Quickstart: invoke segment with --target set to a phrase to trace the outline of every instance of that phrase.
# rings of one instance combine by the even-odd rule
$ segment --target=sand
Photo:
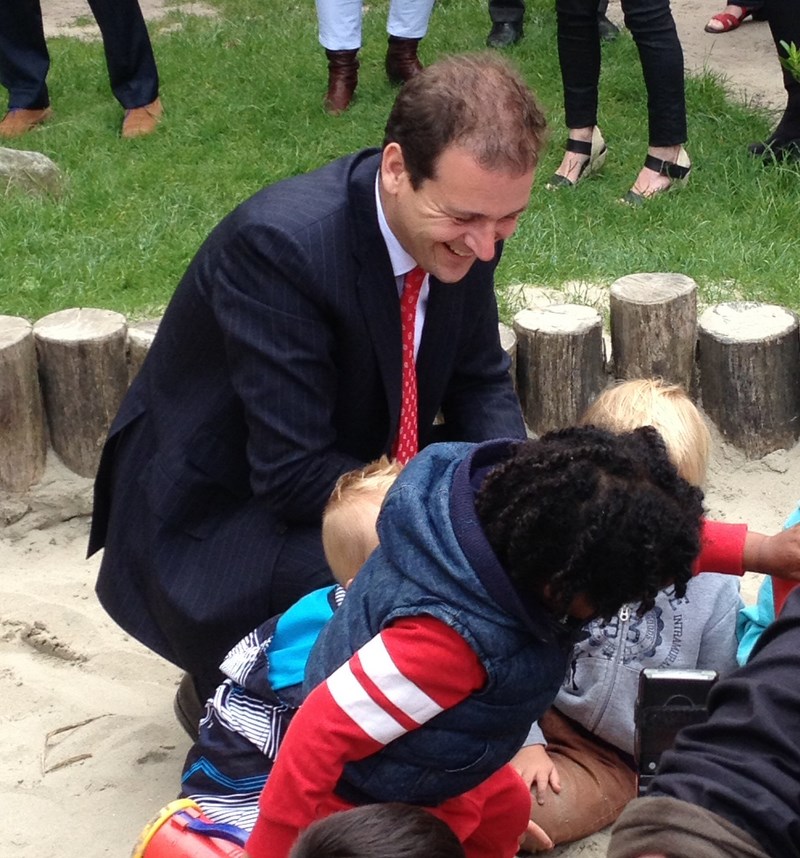
[[[147,818],[177,794],[180,770],[189,742],[172,715],[172,701],[180,672],[122,633],[100,608],[93,591],[99,558],[84,559],[91,507],[91,483],[72,474],[51,454],[45,479],[28,494],[0,496],[0,699],[4,700],[0,722],[0,816],[5,855],[16,858],[126,856]],[[753,462],[718,442],[707,503],[709,514],[724,520],[749,522],[752,528],[771,533],[779,527],[800,496],[800,447]],[[702,33],[704,22],[723,5],[677,0],[674,4],[689,67],[730,72],[730,88],[763,105],[781,106],[780,73],[765,23],[746,24],[734,33],[715,38]],[[84,0],[43,0],[49,32],[59,32],[78,16],[91,17]],[[593,856],[604,854],[604,834],[552,854]],[[159,14],[159,2],[143,2],[148,16]],[[754,580],[745,581],[748,598],[754,593]],[[201,3],[190,3],[202,15],[208,11]]]

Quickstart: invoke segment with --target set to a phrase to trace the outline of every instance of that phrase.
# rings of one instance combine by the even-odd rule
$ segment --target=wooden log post
[[[129,324],[127,332],[128,342],[128,349],[127,353],[129,382],[132,382],[138,373],[155,336],[160,319],[151,319]]]
[[[697,284],[686,275],[665,273],[641,273],[621,277],[613,283],[610,290],[610,323],[614,372],[616,377],[625,379],[658,377],[670,382],[682,385],[688,392],[692,387],[697,334]]]
[[[15,492],[26,491],[41,478],[46,462],[47,437],[37,370],[36,352],[32,326],[27,320],[17,317],[0,315],[0,489]]]
[[[517,382],[517,338],[513,328],[499,322],[499,333],[501,346],[511,359],[510,373],[515,389]]]
[[[68,468],[82,476],[94,477],[106,434],[128,385],[126,358],[126,319],[121,314],[106,310],[82,308],[64,310],[49,315],[36,322],[33,327],[39,359],[41,381],[52,447]]]
[[[800,435],[800,339],[797,314],[778,306],[745,302],[730,302],[711,307],[703,313],[699,321],[699,365],[702,402],[705,411],[728,441],[745,452],[748,457],[757,458],[775,450],[792,447]]]
[[[606,384],[604,351],[602,337],[602,318],[594,308],[569,304],[555,304],[541,309],[520,311],[514,318],[514,329],[517,335],[517,384],[524,415],[529,427],[538,434],[557,428],[573,425]]]

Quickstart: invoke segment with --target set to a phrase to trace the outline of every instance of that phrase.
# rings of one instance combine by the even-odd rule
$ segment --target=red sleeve
[[[486,674],[478,658],[462,637],[443,623],[428,616],[402,619],[372,639],[313,691],[293,717],[260,799],[259,817],[245,848],[250,858],[285,858],[300,832],[313,821],[348,806],[333,793],[345,764],[377,753],[385,745],[456,704],[485,685]]]
[[[740,576],[744,574],[744,545],[748,530],[747,524],[730,524],[704,519],[702,523],[701,542],[701,550],[695,562],[693,574],[704,572],[718,572]]]

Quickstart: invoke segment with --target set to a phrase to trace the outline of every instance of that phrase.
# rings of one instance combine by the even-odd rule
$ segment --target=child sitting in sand
[[[378,542],[376,523],[382,500],[403,466],[385,459],[341,476],[323,513],[322,538],[326,557],[338,584],[312,592],[283,613],[258,627],[231,650],[220,668],[227,677],[207,704],[197,740],[188,753],[183,772],[181,796],[193,799],[209,819],[251,831],[258,812],[258,800],[288,723],[302,699],[302,682],[308,655],[319,633],[343,599],[347,587]]]
[[[594,616],[612,618],[623,604],[642,602],[647,610],[660,590],[674,581],[675,599],[682,599],[699,546],[702,493],[678,475],[656,430],[646,427],[621,436],[588,427],[558,431],[530,441],[432,444],[411,460],[387,495],[378,522],[379,543],[317,641],[308,662],[304,688],[309,694],[292,720],[261,797],[259,818],[245,847],[250,858],[286,858],[300,833],[315,820],[361,804],[403,801],[424,807],[450,825],[470,858],[512,858],[528,823],[531,803],[529,788],[508,764],[536,718],[542,717],[562,683],[577,631]]]
[[[611,620],[593,620],[587,627],[588,637],[575,645],[566,677],[552,708],[537,722],[512,764],[533,790],[531,817],[536,826],[526,838],[523,846],[534,851],[586,837],[613,822],[636,793],[637,781],[633,758],[635,705],[640,670],[651,667],[706,668],[725,674],[736,667],[736,622],[741,603],[738,579],[730,575],[702,574],[689,581],[683,596],[671,585],[659,592],[652,608],[641,612],[639,603],[625,603]],[[683,478],[699,487],[705,482],[711,436],[701,414],[681,388],[654,380],[626,381],[604,391],[584,415],[582,422],[620,433],[645,425],[655,426],[664,440],[670,458]]]

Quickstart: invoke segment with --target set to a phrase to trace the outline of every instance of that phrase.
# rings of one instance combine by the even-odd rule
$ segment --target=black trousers
[[[779,57],[786,57],[786,51],[781,45],[781,41],[800,46],[800,2],[796,0],[766,0],[763,7]],[[782,71],[785,88],[787,92],[787,107],[775,133],[779,137],[790,139],[800,138],[800,84],[787,69],[783,68]]]
[[[525,5],[524,0],[490,0],[488,5],[490,18],[493,23],[522,23],[525,11]]]
[[[522,23],[525,11],[525,5],[524,0],[489,0],[488,4],[490,20],[494,23]],[[600,0],[597,10],[599,15],[605,15],[608,7],[608,0]]]
[[[138,0],[88,0],[101,32],[112,91],[122,106],[127,109],[151,103],[158,96],[159,80],[150,40]],[[3,0],[0,12],[0,82],[9,92],[9,108],[38,109],[49,105],[49,97],[46,82],[50,61],[44,34],[40,0]]]
[[[622,0],[626,28],[630,30],[638,49],[648,97],[649,146],[671,146],[683,143],[687,138],[683,54],[668,0]],[[601,56],[597,12],[597,0],[557,0],[558,50],[564,90],[564,100],[567,128],[579,128],[597,125],[599,79]]]

